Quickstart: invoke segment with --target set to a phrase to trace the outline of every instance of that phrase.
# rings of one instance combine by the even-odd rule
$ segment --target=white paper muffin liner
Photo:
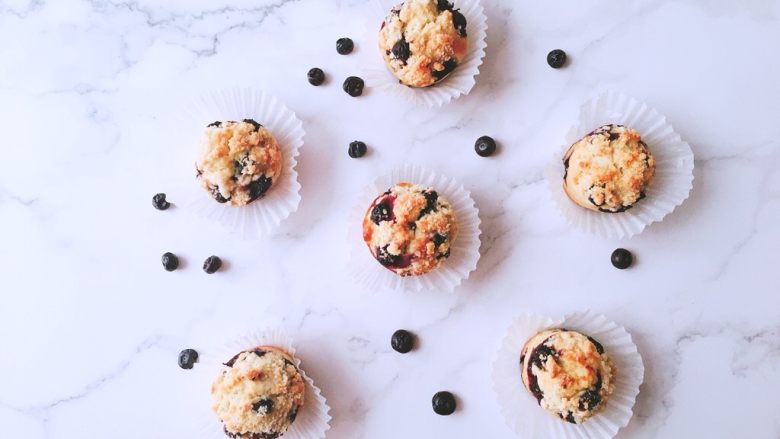
[[[198,384],[203,390],[202,402],[198,406],[202,408],[202,413],[197,413],[197,419],[202,422],[203,437],[218,439],[223,439],[227,438],[222,424],[211,409],[211,401],[210,386],[213,381],[223,369],[223,364],[235,355],[240,352],[260,346],[270,346],[278,348],[290,354],[304,379],[306,385],[305,390],[304,403],[295,420],[280,438],[287,439],[320,439],[325,437],[331,418],[329,414],[330,409],[325,398],[319,389],[301,367],[299,359],[295,356],[296,350],[290,337],[278,330],[267,329],[259,331],[250,332],[224,345],[199,352],[199,359],[194,369],[198,374]]]
[[[445,78],[432,86],[423,88],[412,88],[399,83],[398,79],[389,71],[378,48],[378,37],[380,25],[392,8],[403,0],[373,0],[376,17],[376,24],[375,31],[371,33],[370,43],[367,49],[374,52],[373,63],[362,71],[368,86],[385,91],[394,96],[402,98],[416,105],[422,105],[432,108],[441,106],[462,95],[468,94],[476,83],[476,78],[485,56],[487,27],[487,19],[482,6],[478,0],[452,0],[456,7],[467,19],[468,52],[458,67]]]
[[[650,224],[661,220],[687,199],[692,188],[694,160],[693,153],[690,147],[673,128],[666,118],[644,103],[620,93],[608,91],[582,105],[577,124],[571,127],[560,150],[545,169],[545,175],[553,200],[568,222],[581,230],[606,238],[625,238],[640,233]],[[655,177],[647,189],[645,198],[634,205],[631,209],[618,213],[608,213],[592,211],[578,205],[568,198],[562,187],[564,172],[563,157],[570,146],[596,128],[611,123],[624,125],[638,132],[655,158],[656,166]]]
[[[271,232],[286,218],[298,208],[301,198],[299,193],[300,189],[295,168],[299,152],[305,134],[302,123],[292,111],[274,97],[260,90],[236,88],[212,91],[192,100],[184,109],[181,130],[190,141],[182,146],[184,155],[180,165],[187,167],[192,178],[183,188],[184,199],[183,204],[187,210],[216,222],[246,239],[263,237]],[[203,189],[195,178],[195,170],[198,142],[208,124],[215,121],[239,120],[252,118],[266,127],[276,139],[283,156],[282,172],[264,197],[247,205],[235,207],[217,202]]]
[[[480,256],[480,221],[477,209],[469,191],[453,179],[442,176],[414,165],[405,164],[379,177],[364,189],[351,212],[348,220],[349,270],[354,278],[363,286],[371,290],[420,291],[424,290],[452,291],[475,270]],[[385,268],[374,258],[362,237],[362,221],[372,200],[400,181],[434,188],[437,192],[449,201],[453,208],[458,225],[458,233],[451,247],[451,254],[439,267],[423,275],[402,277]]]
[[[519,437],[537,438],[580,439],[613,438],[619,429],[627,425],[633,414],[633,407],[644,377],[644,368],[641,357],[629,333],[622,327],[608,320],[605,316],[586,311],[555,319],[535,314],[525,314],[515,319],[509,328],[498,351],[492,372],[493,386],[501,411],[510,427]],[[523,385],[521,376],[520,355],[524,343],[537,332],[550,328],[563,328],[575,330],[591,337],[601,343],[616,367],[614,391],[601,411],[581,424],[576,425],[566,422],[545,411]]]

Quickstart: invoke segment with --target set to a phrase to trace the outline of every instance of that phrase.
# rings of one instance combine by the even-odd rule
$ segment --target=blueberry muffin
[[[522,348],[520,360],[522,380],[528,391],[535,397],[542,408],[568,422],[578,424],[583,422],[603,408],[614,389],[614,375],[616,371],[611,360],[600,343],[592,338],[575,331],[564,329],[550,329],[538,333],[529,339]]]
[[[243,206],[263,197],[280,176],[283,160],[280,148],[272,134],[262,125],[251,119],[240,121],[213,122],[207,126],[200,143],[200,152],[196,165],[196,176],[201,185],[218,203],[228,203],[232,206]]]
[[[398,183],[386,192],[378,196],[370,205],[363,219],[363,238],[373,256],[385,267],[401,276],[411,276],[424,274],[438,267],[450,254],[450,248],[457,235],[458,227],[453,209],[448,201],[431,188],[405,183]]]
[[[563,188],[569,198],[580,206],[599,212],[616,213],[628,210],[645,197],[645,191],[652,181],[655,173],[655,160],[638,133],[624,126],[610,124],[598,128],[571,146],[563,159],[565,169]]]
[[[305,383],[291,356],[278,348],[263,346],[251,350],[240,352],[224,364],[224,369],[212,384],[211,391],[213,403],[212,408],[222,423],[226,434],[231,438],[248,439],[270,439],[277,438],[284,434],[293,422],[304,403]]]
[[[407,0],[391,10],[382,25],[379,35],[379,46],[386,64],[391,72],[399,79],[400,83],[412,87],[425,87],[433,85],[451,73],[464,58],[468,47],[466,27],[467,23],[463,14],[457,10],[451,2],[444,0]]]

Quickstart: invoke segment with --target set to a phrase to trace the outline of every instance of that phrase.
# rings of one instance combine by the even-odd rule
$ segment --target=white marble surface
[[[413,109],[370,90],[358,100],[342,93],[339,82],[375,53],[366,30],[377,27],[362,1],[286,0],[108,1],[0,0],[0,117],[5,135],[0,146],[0,438],[199,437],[192,400],[207,390],[175,365],[178,350],[228,339],[249,328],[282,327],[296,338],[303,364],[328,397],[334,418],[328,438],[512,437],[499,412],[490,384],[490,363],[512,316],[527,310],[553,314],[592,308],[626,326],[636,339],[647,369],[633,420],[618,437],[780,438],[780,275],[777,252],[780,241],[780,123],[780,2],[763,0],[540,2],[484,1],[490,27],[486,64],[472,93],[441,110]],[[150,206],[151,195],[164,190],[175,203],[177,182],[168,171],[175,149],[156,125],[184,93],[196,94],[219,86],[255,86],[279,95],[302,119],[308,132],[299,165],[303,203],[274,236],[262,241],[242,241],[178,208],[159,213]],[[664,113],[692,146],[697,158],[693,193],[681,208],[637,237],[621,242],[599,240],[567,228],[549,201],[541,171],[585,99],[603,89],[617,89],[643,99]],[[427,293],[413,295],[366,291],[353,284],[342,265],[345,216],[359,188],[380,171],[408,160],[458,178],[472,191],[483,220],[482,258],[475,274],[453,294]],[[461,408],[453,417],[437,417],[430,409],[431,394],[445,388],[458,394]],[[400,326],[417,332],[420,349],[404,357],[389,350],[389,335]],[[633,250],[639,263],[622,273],[609,264],[609,253],[619,245]],[[485,133],[501,141],[500,154],[486,160],[475,155],[472,141]],[[547,51],[563,47],[572,58],[569,67],[555,72],[544,63]],[[210,277],[200,271],[200,262],[212,253],[228,261],[225,271]],[[324,68],[332,80],[317,90],[306,83],[305,72],[314,65]],[[357,39],[357,53],[346,58],[335,54],[335,39],[346,34]],[[372,153],[358,161],[347,158],[346,144],[356,138],[368,142]],[[173,273],[163,272],[158,259],[165,250],[180,254],[184,267]]]

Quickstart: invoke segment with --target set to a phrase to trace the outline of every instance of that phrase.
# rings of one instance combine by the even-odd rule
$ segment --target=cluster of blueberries
[[[161,261],[165,270],[170,272],[176,270],[179,265],[179,260],[177,256],[171,252],[167,252],[162,255]],[[205,260],[202,267],[207,274],[212,274],[217,272],[222,266],[222,260],[217,256],[212,255]],[[153,196],[153,206],[159,210],[167,210],[171,205],[166,198],[166,194],[162,193],[159,193]]]
[[[488,136],[481,136],[475,143],[475,150],[478,155],[482,157],[487,157],[492,155],[496,150],[496,143],[494,139]],[[357,97],[362,95],[365,84],[363,79],[355,76],[350,76],[343,82],[343,90],[352,97]],[[309,83],[314,86],[321,86],[325,81],[325,73],[321,68],[315,67],[309,70],[307,76]],[[353,158],[359,158],[364,156],[367,152],[367,147],[364,142],[355,140],[349,144],[348,155]],[[350,54],[354,49],[354,41],[345,37],[337,39],[336,46],[337,53],[344,55]],[[565,53],[560,51],[563,55],[563,60],[565,63]]]

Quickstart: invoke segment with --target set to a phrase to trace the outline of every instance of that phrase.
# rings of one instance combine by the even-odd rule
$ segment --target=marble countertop
[[[139,438],[200,437],[191,401],[206,389],[194,385],[194,376],[175,365],[178,352],[235,336],[250,328],[279,327],[294,336],[305,368],[323,390],[333,410],[329,438],[511,438],[491,389],[490,370],[501,339],[513,317],[526,311],[556,314],[589,309],[606,315],[630,330],[645,361],[646,375],[631,422],[617,437],[780,438],[780,271],[777,267],[780,238],[780,85],[780,1],[723,1],[523,2],[484,0],[489,25],[487,58],[473,92],[440,110],[412,108],[369,88],[365,96],[353,100],[339,89],[343,77],[360,73],[362,56],[372,56],[369,5],[358,0],[89,1],[0,0],[0,117],[6,136],[0,147],[0,437],[15,438]],[[307,133],[299,164],[302,204],[274,235],[260,241],[241,240],[179,207],[160,213],[149,205],[152,194],[163,191],[175,204],[177,182],[166,167],[172,150],[156,126],[180,96],[228,86],[259,87],[277,95],[299,114]],[[694,189],[683,206],[638,236],[623,241],[598,239],[569,228],[553,207],[542,172],[586,98],[609,88],[641,98],[664,114],[691,145],[696,157]],[[483,221],[482,257],[474,274],[453,293],[403,294],[363,290],[344,273],[344,223],[358,191],[379,173],[402,162],[413,162],[457,178],[472,192]],[[389,335],[402,326],[419,334],[421,348],[405,357],[390,350]],[[457,414],[440,418],[429,409],[433,392],[450,389],[461,399]],[[486,133],[500,141],[499,154],[486,160],[474,154],[473,140]],[[635,252],[637,264],[623,272],[610,266],[609,253],[619,245]],[[544,61],[548,50],[565,48],[572,62],[565,69],[551,70]],[[221,255],[227,268],[212,277],[200,271],[201,261],[211,254]],[[354,139],[365,140],[372,152],[360,161],[348,158],[345,147]],[[166,250],[179,254],[184,264],[174,274],[163,271],[158,260]],[[311,66],[321,66],[332,80],[317,90],[304,77]],[[336,55],[335,39],[351,35],[357,42],[355,55]]]

